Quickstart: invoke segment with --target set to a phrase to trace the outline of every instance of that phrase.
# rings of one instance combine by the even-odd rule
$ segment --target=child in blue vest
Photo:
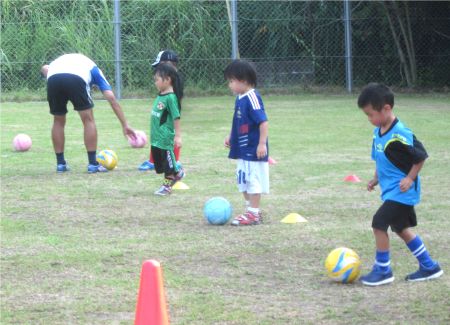
[[[261,211],[259,209],[260,199],[262,193],[269,193],[268,141],[268,121],[264,109],[263,103],[261,98],[255,89],[257,82],[256,72],[250,63],[244,60],[238,59],[229,64],[224,71],[224,77],[228,80],[230,89],[237,96],[231,132],[227,136],[224,141],[224,146],[230,149],[229,158],[238,160],[237,165],[237,179],[239,190],[243,194],[247,204],[247,212],[238,216],[232,221],[232,225],[236,226],[243,225],[257,225],[262,223]]]
[[[406,281],[421,281],[440,277],[443,273],[438,263],[432,260],[421,240],[410,228],[417,225],[416,215],[414,205],[419,203],[421,189],[419,176],[419,172],[428,156],[423,146],[403,123],[396,118],[393,111],[394,101],[394,94],[387,85],[371,83],[364,88],[358,99],[358,105],[368,117],[369,121],[376,127],[373,135],[372,158],[376,163],[375,177],[367,183],[367,191],[372,191],[376,185],[380,185],[383,204],[373,217],[372,226],[376,241],[376,254],[375,263],[371,272],[367,275],[360,277],[360,282],[369,286],[376,286],[393,282],[394,278],[390,265],[388,228],[390,227],[405,243],[419,262],[419,270],[406,276]]]

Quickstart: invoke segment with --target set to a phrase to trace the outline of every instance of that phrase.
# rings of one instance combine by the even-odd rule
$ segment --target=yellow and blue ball
[[[118,158],[115,152],[111,150],[102,150],[97,157],[97,161],[109,170],[111,170],[115,168],[118,162]]]
[[[348,248],[342,247],[334,250],[329,254],[326,260],[325,265],[327,269],[327,274],[331,277],[333,281],[340,283],[349,283],[353,281],[358,277],[361,270],[361,261],[358,255],[352,250]]]

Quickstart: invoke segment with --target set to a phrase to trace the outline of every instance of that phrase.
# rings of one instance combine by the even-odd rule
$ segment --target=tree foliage
[[[396,86],[450,86],[450,22],[450,2],[385,1],[351,1],[352,11],[353,72],[355,86],[361,86],[371,81],[383,82]],[[231,30],[226,1],[121,1],[121,36],[124,86],[133,89],[149,88],[151,81],[151,63],[161,49],[174,49],[181,57],[180,68],[187,85],[199,87],[221,87],[226,85],[222,75],[223,68],[231,59]],[[19,88],[36,89],[45,86],[36,79],[40,65],[50,62],[64,53],[77,52],[85,54],[97,62],[114,84],[114,18],[112,1],[32,1],[2,0],[1,4],[2,66],[2,89],[7,90]],[[345,85],[345,46],[343,12],[343,3],[339,1],[238,1],[238,31],[240,56],[258,63],[286,62],[286,64],[304,63],[313,64],[313,77],[308,81],[319,85]]]

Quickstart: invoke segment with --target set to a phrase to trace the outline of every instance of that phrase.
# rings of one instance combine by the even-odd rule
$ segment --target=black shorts
[[[401,233],[404,229],[417,226],[417,221],[414,206],[407,205],[397,202],[389,200],[386,200],[376,213],[373,218],[372,225],[373,228],[385,231],[387,231],[390,225],[393,232],[397,233]]]
[[[79,111],[92,108],[94,105],[90,95],[90,88],[82,78],[76,75],[65,73],[56,74],[49,77],[47,83],[47,98],[50,108],[50,113],[53,115],[65,115],[67,112],[67,102],[70,101],[73,105],[75,110]]]
[[[163,149],[157,147],[151,146],[151,152],[153,159],[155,170],[157,174],[165,173],[165,176],[169,175],[173,175],[179,171],[177,166],[173,149],[169,150]]]

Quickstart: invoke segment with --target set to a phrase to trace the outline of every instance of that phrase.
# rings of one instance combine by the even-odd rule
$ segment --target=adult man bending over
[[[64,157],[65,136],[64,129],[66,121],[67,107],[68,100],[72,103],[75,109],[79,114],[84,126],[84,140],[87,151],[89,163],[88,166],[88,173],[107,172],[107,169],[98,163],[96,159],[97,141],[97,132],[92,109],[94,105],[91,96],[90,91],[93,86],[97,85],[112,108],[121,123],[125,137],[130,136],[134,138],[136,137],[134,130],[128,125],[122,110],[113,92],[111,87],[101,71],[94,62],[87,57],[81,54],[66,54],[58,58],[49,64],[41,67],[42,76],[47,79],[47,98],[50,108],[50,112],[54,117],[54,123],[52,129],[52,140],[57,160],[57,172],[65,172],[70,170]]]

